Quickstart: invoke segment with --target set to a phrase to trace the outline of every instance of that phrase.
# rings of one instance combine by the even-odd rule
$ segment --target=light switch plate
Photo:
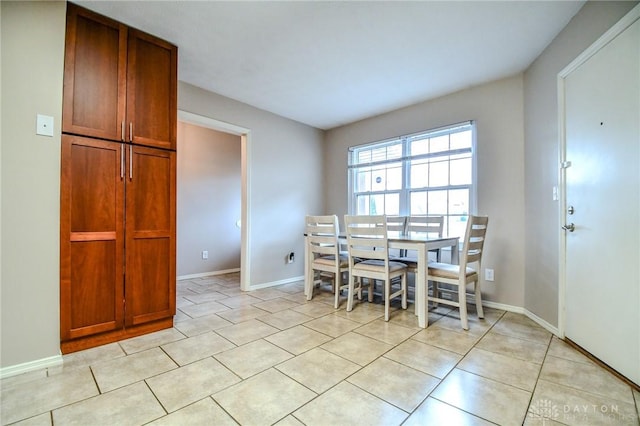
[[[54,117],[40,114],[37,114],[37,122],[36,135],[40,135],[53,137],[54,125]]]
[[[492,269],[486,268],[485,271],[485,281],[488,281],[493,282],[494,280],[494,270]]]

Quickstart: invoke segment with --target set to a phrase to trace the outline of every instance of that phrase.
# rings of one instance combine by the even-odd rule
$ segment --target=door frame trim
[[[564,224],[566,219],[565,213],[567,208],[566,191],[566,172],[562,165],[566,160],[566,120],[565,109],[566,105],[565,92],[565,79],[573,72],[640,18],[640,5],[637,5],[562,70],[557,75],[558,122],[558,141],[559,147],[558,182],[561,193],[558,212],[559,224]],[[559,243],[559,268],[558,303],[558,337],[565,339],[566,321],[566,231],[559,229],[560,234]]]
[[[196,114],[182,110],[178,110],[178,121],[188,123],[222,132],[240,136],[241,140],[241,249],[240,280],[240,286],[242,291],[249,291],[251,283],[250,276],[250,248],[251,224],[250,219],[251,181],[250,177],[251,163],[251,154],[252,138],[250,129],[208,117]]]

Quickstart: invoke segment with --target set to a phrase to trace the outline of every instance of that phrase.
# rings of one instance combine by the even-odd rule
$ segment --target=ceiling
[[[268,111],[322,129],[329,129],[524,71],[564,27],[583,5],[584,1],[284,1],[175,1],[77,1],[83,6],[174,43],[179,47],[179,80]]]

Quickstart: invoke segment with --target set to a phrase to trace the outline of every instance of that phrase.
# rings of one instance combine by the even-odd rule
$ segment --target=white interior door
[[[640,385],[640,111],[640,20],[634,23],[567,75],[564,81],[566,160],[572,164],[565,169],[565,224],[574,224],[575,231],[566,230],[565,275],[565,335],[570,339],[634,382]]]

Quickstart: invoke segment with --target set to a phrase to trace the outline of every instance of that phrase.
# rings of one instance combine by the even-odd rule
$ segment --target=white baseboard
[[[63,361],[62,355],[53,356],[16,365],[0,368],[0,379],[3,379],[17,375],[37,370],[62,365]]]
[[[515,313],[524,314],[525,314],[525,309],[521,307],[495,302],[483,300],[482,303],[484,307],[485,307],[502,310]]]
[[[556,336],[560,337],[560,333],[558,327],[554,326],[545,320],[541,318],[535,314],[525,309],[525,315],[538,324]]]
[[[304,280],[304,276],[299,276],[281,280],[263,283],[255,284],[251,285],[249,291],[261,289],[279,285],[287,284]],[[177,280],[193,279],[226,274],[240,272],[240,268],[235,268],[226,270],[214,271],[203,273],[186,275],[178,276]]]
[[[261,289],[279,285],[288,284],[290,283],[304,281],[304,276],[297,276],[299,277],[294,277],[281,280],[264,283],[251,285],[249,291]]]
[[[199,278],[218,275],[222,275],[232,273],[240,272],[240,268],[234,268],[232,269],[222,270],[216,271],[212,271],[203,273],[193,274],[179,276],[178,275],[177,280],[181,280]]]
[[[526,316],[533,321],[553,334],[559,337],[559,332],[558,328],[552,325],[548,322],[526,309],[525,308],[511,305],[488,301],[483,301],[483,306],[507,311],[510,312],[522,314]]]

